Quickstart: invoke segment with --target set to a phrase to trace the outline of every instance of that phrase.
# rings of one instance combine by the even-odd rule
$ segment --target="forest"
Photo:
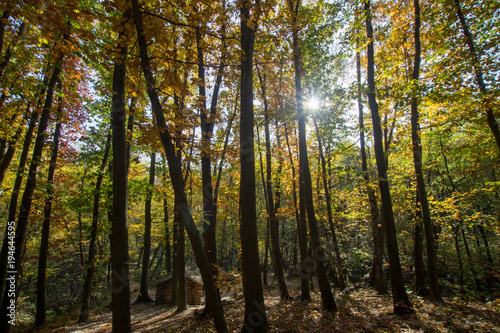
[[[208,1],[148,0],[5,0],[0,3],[0,332],[401,332],[492,332],[500,329],[500,0],[224,0]]]

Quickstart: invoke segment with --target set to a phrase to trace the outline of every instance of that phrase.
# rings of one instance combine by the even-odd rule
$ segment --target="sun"
[[[309,98],[306,103],[307,108],[308,108],[311,110],[316,110],[320,108],[321,102],[318,98],[313,96],[314,97]]]

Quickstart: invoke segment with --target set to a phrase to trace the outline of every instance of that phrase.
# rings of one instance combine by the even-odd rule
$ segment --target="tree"
[[[144,237],[143,244],[143,254],[141,278],[141,284],[138,297],[135,303],[146,302],[152,302],[148,292],[148,282],[150,265],[151,245],[151,224],[152,220],[151,213],[151,208],[153,192],[155,181],[156,152],[154,150],[150,155],[149,182],[149,186],[146,193],[145,212]]]
[[[256,193],[254,143],[253,82],[253,49],[255,38],[256,18],[251,18],[250,9],[257,9],[258,1],[254,3],[244,0],[240,9],[241,49],[243,53],[241,58],[240,101],[240,203],[240,227],[242,272],[245,307],[244,321],[242,332],[268,332],[269,328],[267,320],[267,316],[264,305],[262,281],[260,272],[259,253],[257,238]]]
[[[46,289],[46,272],[50,232],[51,216],[53,200],[54,184],[54,178],[56,167],[61,132],[62,104],[62,99],[60,96],[58,103],[57,118],[53,138],[52,150],[47,179],[47,196],[44,207],[44,218],[42,226],[42,231],[40,244],[39,263],[37,277],[37,294],[36,311],[35,326],[43,326],[46,320],[46,301],[45,297]],[[59,80],[58,90],[61,90],[61,84]]]
[[[111,123],[113,154],[112,180],[113,186],[111,233],[111,262],[112,268],[111,281],[112,301],[111,305],[112,313],[112,331],[126,333],[131,332],[130,305],[129,258],[128,231],[128,176],[127,134],[126,127],[126,100],[125,95],[126,65],[129,38],[128,31],[132,14],[130,9],[124,10],[122,25],[116,41],[116,47],[118,51],[114,60],[112,91]],[[118,0],[117,5],[121,8]]]
[[[380,117],[375,93],[374,64],[373,30],[371,20],[370,0],[365,0],[364,5],[366,29],[368,43],[367,46],[367,58],[368,56],[367,71],[368,97],[372,120],[373,128],[374,147],[377,165],[377,170],[379,178],[379,187],[381,198],[382,206],[381,210],[382,214],[383,227],[385,231],[387,252],[390,266],[391,284],[394,306],[394,313],[398,314],[413,313],[412,305],[408,298],[405,289],[403,276],[400,261],[393,213],[392,202],[387,174],[387,170],[386,161],[382,139],[382,131]]]
[[[419,113],[418,108],[418,82],[419,78],[421,49],[420,34],[420,7],[419,0],[414,0],[415,20],[414,34],[415,46],[415,58],[412,79],[411,114],[411,128],[413,151],[413,158],[418,191],[418,195],[421,211],[423,224],[425,228],[428,273],[429,279],[429,295],[431,299],[438,302],[442,302],[439,289],[438,280],[437,261],[432,220],[431,221],[430,211],[422,168],[422,149],[420,137]]]
[[[100,212],[101,189],[103,180],[105,175],[105,170],[107,165],[111,147],[112,135],[111,131],[109,131],[107,137],[101,164],[99,169],[94,192],[90,241],[88,248],[89,253],[87,258],[86,267],[87,268],[83,285],[82,298],[80,309],[80,316],[79,321],[80,323],[85,322],[88,320],[90,309],[90,299],[92,291],[92,283],[95,270],[96,258],[96,244],[98,235]]]
[[[310,232],[313,258],[308,258],[316,269],[319,286],[321,293],[323,308],[327,310],[338,311],[337,306],[329,284],[324,265],[325,258],[319,236],[313,201],[311,177],[308,158],[306,136],[306,118],[307,114],[303,107],[303,97],[302,92],[299,42],[297,22],[297,18],[300,1],[295,4],[290,0],[287,1],[292,23],[293,53],[295,76],[296,102],[299,134],[299,197],[303,209],[302,217],[306,214]],[[302,265],[306,264],[301,253]]]
[[[326,162],[323,150],[323,146],[317,122],[315,117],[313,115],[313,120],[317,138],[321,165],[321,173],[325,195],[328,222],[331,234],[332,239],[332,243],[334,250],[337,263],[338,267],[333,270],[337,272],[336,273],[338,280],[338,285],[342,291],[346,287],[345,282],[343,271],[343,266],[341,256],[336,233],[336,229],[333,220],[333,216],[332,212],[331,201],[332,201],[328,182],[327,177]]]
[[[214,318],[215,325],[218,332],[227,332],[227,327],[224,318],[223,311],[213,279],[210,266],[199,234],[190,211],[186,195],[184,191],[184,181],[182,175],[182,171],[176,160],[176,155],[170,132],[166,124],[162,106],[158,97],[155,85],[155,80],[148,57],[147,42],[145,37],[140,8],[137,0],[132,0],[133,11],[136,26],[138,43],[140,48],[140,55],[142,70],[145,78],[147,91],[159,131],[161,141],[163,145],[169,166],[169,170],[175,194],[179,201],[176,208],[179,212],[180,218],[185,227],[191,242],[192,247],[196,257],[196,261],[201,273],[206,292],[207,302],[211,304],[212,313]]]
[[[364,116],[361,89],[361,61],[360,52],[357,50],[356,55],[357,93],[358,115],[359,122],[360,140],[360,149],[362,170],[370,207],[370,213],[372,230],[373,250],[373,262],[370,274],[370,284],[381,294],[387,293],[387,288],[383,274],[383,255],[382,232],[383,231],[379,222],[379,214],[377,200],[374,190],[370,185],[370,179],[367,161],[365,141],[365,135]],[[359,47],[359,43],[357,39],[357,48]]]
[[[468,27],[467,22],[461,8],[460,0],[454,0],[455,9],[459,20],[462,31],[466,39],[466,42],[469,49],[469,54],[472,64],[476,81],[481,95],[481,99],[485,109],[488,126],[489,126],[495,139],[498,148],[500,153],[500,131],[499,126],[494,114],[492,100],[489,92],[484,82],[483,75],[483,70],[475,46],[473,36]]]
[[[269,216],[271,243],[273,254],[273,261],[275,269],[275,275],[277,278],[280,291],[281,299],[285,300],[290,299],[284,275],[282,252],[281,254],[279,235],[279,223],[277,217],[274,197],[272,187],[273,187],[272,176],[271,141],[270,137],[269,114],[268,103],[266,94],[265,79],[265,74],[263,79],[258,68],[257,70],[261,87],[262,98],[264,103],[265,138],[266,150],[266,182],[265,191],[267,198],[268,212]]]
[[[14,271],[6,279],[13,280],[15,286],[13,294],[10,285],[5,287],[4,293],[0,309],[0,329],[4,332],[10,332],[12,323],[9,317],[9,306],[15,306],[16,299],[15,296],[18,290],[24,245],[26,240],[28,222],[31,211],[31,207],[34,193],[37,183],[37,174],[42,155],[46,137],[45,132],[48,126],[56,84],[59,79],[60,74],[64,57],[64,53],[60,53],[56,61],[55,66],[48,84],[47,93],[42,113],[39,124],[27,180],[21,203],[14,240],[14,263],[10,264],[9,271]],[[69,36],[66,33],[63,38],[66,42]]]

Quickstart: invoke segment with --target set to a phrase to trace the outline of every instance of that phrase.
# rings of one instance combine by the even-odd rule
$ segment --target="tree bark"
[[[464,277],[463,264],[462,257],[460,249],[459,240],[459,225],[455,225],[453,228],[453,232],[455,248],[456,253],[458,262],[459,270],[459,282],[461,294],[463,296],[465,296],[464,281]]]
[[[415,287],[417,295],[422,296],[428,296],[430,291],[426,288],[425,279],[425,267],[423,257],[423,229],[421,209],[419,194],[418,188],[417,187],[416,196],[416,206],[414,236],[414,254],[415,276]]]
[[[454,0],[455,9],[460,22],[461,28],[464,35],[469,49],[469,53],[478,87],[480,92],[480,96],[485,109],[487,122],[494,137],[497,147],[500,153],[500,131],[499,126],[494,114],[493,107],[493,102],[489,91],[484,83],[483,74],[483,70],[475,46],[473,36],[468,27],[467,22],[461,8],[460,0]]]
[[[155,181],[156,159],[156,153],[154,150],[150,156],[149,185],[146,195],[145,210],[144,238],[143,241],[143,254],[140,289],[138,297],[134,303],[149,302],[153,302],[149,295],[148,286],[150,262],[151,248],[151,225],[152,221],[151,212],[151,208],[154,185]]]
[[[184,224],[180,220],[180,213],[179,218],[177,222],[177,242],[176,246],[177,262],[177,308],[176,312],[181,312],[187,309],[186,290],[186,261],[185,257],[186,251],[186,239],[185,235]],[[176,201],[179,202],[177,199],[176,197]]]
[[[260,272],[256,208],[256,191],[254,145],[253,80],[253,50],[257,22],[250,20],[250,9],[254,6],[251,1],[243,0],[240,10],[241,48],[243,54],[241,60],[241,73],[240,94],[241,98],[240,117],[240,196],[239,200],[240,206],[240,217],[241,261],[245,307],[244,322],[241,332],[268,332],[269,330],[263,295],[262,278]],[[257,0],[255,6],[259,4]]]
[[[58,105],[56,126],[54,133],[53,144],[47,179],[47,196],[44,207],[44,217],[43,221],[39,253],[38,270],[37,276],[36,293],[37,297],[36,302],[36,307],[35,326],[41,326],[45,324],[46,318],[46,273],[48,254],[50,230],[51,218],[54,190],[54,179],[58,154],[59,143],[61,131],[62,98],[59,98]],[[61,89],[60,80],[59,82],[59,90]]]
[[[262,265],[263,285],[268,285],[268,267],[270,247],[270,219],[268,197],[266,191],[266,183],[264,173],[263,165],[262,150],[260,149],[262,146],[260,140],[259,127],[257,124],[256,128],[257,134],[257,143],[259,154],[259,159],[260,171],[262,186],[264,192],[264,196],[265,208],[267,213],[266,220],[265,238],[264,253],[264,259]]]
[[[168,162],[170,175],[175,194],[179,199],[179,204],[177,208],[180,214],[181,221],[186,227],[196,259],[197,264],[200,269],[206,293],[207,302],[211,303],[212,312],[216,328],[218,332],[228,332],[224,318],[223,309],[220,302],[215,284],[212,277],[211,269],[204,247],[190,211],[184,187],[184,181],[182,175],[182,171],[176,160],[175,151],[170,132],[167,126],[160,101],[158,97],[155,85],[155,79],[150,64],[147,49],[147,42],[143,32],[143,26],[140,8],[137,0],[132,0],[132,2],[140,52],[141,64],[145,79],[148,94],[155,117],[160,136]]]
[[[163,207],[164,217],[163,219],[165,231],[165,250],[166,272],[169,273],[172,269],[172,254],[170,237],[171,233],[169,226],[168,202],[167,201],[166,195],[164,195],[163,200]],[[166,170],[166,165],[164,156],[162,154],[163,170],[162,174],[163,178],[163,182],[162,186],[166,186],[167,181]]]
[[[374,144],[379,180],[379,186],[382,204],[382,216],[383,226],[386,236],[386,244],[390,267],[391,283],[395,314],[413,313],[414,311],[406,293],[399,255],[393,212],[392,202],[387,174],[387,169],[383,146],[382,131],[378,106],[375,95],[374,64],[373,30],[371,20],[370,0],[365,0],[365,5],[366,29],[368,42],[367,49],[368,62],[367,67],[368,99],[371,112],[373,127]]]
[[[129,39],[125,26],[130,20],[131,10],[127,9],[124,13],[122,27],[117,40],[117,48],[118,52],[114,61],[112,89],[111,127],[112,131],[113,158],[112,177],[113,197],[111,223],[111,257],[112,273],[111,277],[112,299],[111,305],[112,313],[112,333],[126,333],[131,332],[130,307],[129,257],[128,234],[128,165],[127,144],[125,87],[126,75],[126,63],[128,51],[127,43]]]

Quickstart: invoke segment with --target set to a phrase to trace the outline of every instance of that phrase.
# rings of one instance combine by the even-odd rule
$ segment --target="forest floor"
[[[385,332],[500,332],[500,301],[487,303],[467,302],[445,298],[445,304],[436,305],[421,297],[410,295],[416,311],[411,315],[397,316],[392,314],[392,298],[388,295],[379,295],[371,289],[361,288],[355,289],[348,293],[337,294],[337,304],[340,312],[332,313],[321,310],[321,299],[319,293],[312,292],[312,302],[302,302],[297,284],[292,282],[289,286],[292,300],[280,303],[279,292],[275,285],[264,288],[268,318],[271,332]],[[195,319],[194,312],[204,307],[191,307],[182,313],[175,313],[175,307],[148,304],[131,305],[133,331],[153,333],[158,332],[215,332],[211,318]],[[111,332],[111,312],[105,312],[93,315],[87,324],[68,324],[68,318],[49,322],[46,327],[35,332],[76,333],[96,333]],[[238,332],[241,328],[244,309],[244,303],[241,295],[238,299],[224,302],[224,311],[228,327],[231,332]],[[17,327],[16,332],[33,332],[32,327]]]

